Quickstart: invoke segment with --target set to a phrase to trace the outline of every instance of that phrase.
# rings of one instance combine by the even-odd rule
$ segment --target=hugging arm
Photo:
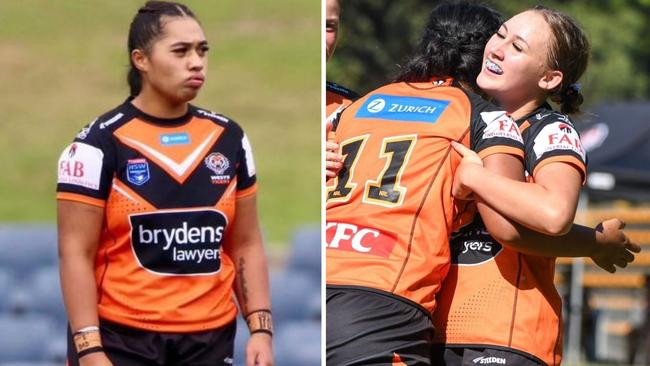
[[[590,257],[602,268],[609,272],[615,272],[615,266],[624,267],[630,262],[634,260],[633,252],[640,252],[638,244],[630,242],[623,232],[624,223],[617,219],[610,219],[593,228],[571,223],[566,234],[559,236],[552,236],[532,230],[508,218],[500,212],[492,208],[480,195],[476,195],[477,207],[490,234],[498,241],[512,249],[523,253],[551,257]],[[523,167],[521,161],[513,156],[502,154],[493,154],[482,160],[486,170],[492,175],[504,180],[523,180]],[[557,174],[557,170],[553,169],[545,172],[543,179],[550,179],[551,174]],[[515,210],[519,207],[527,205],[511,202]],[[520,199],[532,201],[532,198],[521,197]],[[541,219],[532,212],[533,219]],[[499,189],[505,190],[510,187],[506,185]],[[571,219],[576,211],[573,207]],[[525,185],[533,185],[528,183],[516,182]],[[548,164],[553,165],[567,165],[565,164]],[[487,185],[490,183],[482,182]]]

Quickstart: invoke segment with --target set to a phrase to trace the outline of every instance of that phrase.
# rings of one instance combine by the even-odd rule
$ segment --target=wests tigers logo
[[[226,170],[230,167],[230,163],[228,159],[223,154],[219,153],[212,153],[206,157],[204,161],[207,167],[217,175],[211,175],[211,180],[213,184],[226,184],[230,183],[230,175],[224,174]]]

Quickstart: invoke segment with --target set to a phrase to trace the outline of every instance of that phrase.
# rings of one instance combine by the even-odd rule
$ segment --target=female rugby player
[[[57,193],[60,261],[63,294],[69,320],[68,362],[72,365],[232,365],[236,310],[233,291],[251,332],[246,354],[248,365],[273,365],[272,332],[267,268],[257,215],[255,168],[250,144],[241,127],[229,118],[189,104],[197,95],[206,80],[208,43],[200,25],[189,8],[181,4],[162,1],[149,1],[137,12],[130,26],[128,45],[131,68],[128,75],[131,96],[120,105],[101,116],[84,128],[60,157]]]
[[[481,214],[452,237],[452,267],[439,294],[440,306],[434,313],[434,323],[439,332],[435,339],[434,362],[456,365],[482,360],[519,365],[560,364],[562,351],[561,300],[553,284],[555,256],[589,256],[606,271],[615,272],[615,266],[626,267],[640,249],[636,244],[630,243],[621,231],[624,226],[618,219],[607,220],[598,231],[573,225],[580,187],[586,178],[586,157],[573,123],[567,115],[577,112],[583,99],[577,83],[588,65],[589,42],[577,22],[561,12],[539,6],[514,16],[504,23],[488,42],[485,48],[483,68],[477,79],[478,86],[517,121],[525,146],[525,167],[528,183],[506,178],[493,169],[485,169],[480,158],[470,150],[453,144],[465,157],[456,174],[456,196],[464,196],[470,191],[475,194]],[[520,168],[515,167],[515,174],[503,167],[501,173],[524,180]],[[561,113],[553,111],[548,103],[549,98],[560,105]],[[501,220],[504,216],[517,223],[509,229]],[[562,237],[552,241],[538,233]],[[483,220],[489,229],[486,233]]]

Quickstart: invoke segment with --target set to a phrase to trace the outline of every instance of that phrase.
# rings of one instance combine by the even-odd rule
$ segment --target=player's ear
[[[141,72],[148,72],[149,68],[149,61],[147,55],[142,50],[138,49],[134,49],[131,53],[131,59],[136,69]]]
[[[563,73],[558,70],[547,70],[542,76],[538,82],[538,86],[543,90],[550,91],[554,89],[559,86],[563,79]]]

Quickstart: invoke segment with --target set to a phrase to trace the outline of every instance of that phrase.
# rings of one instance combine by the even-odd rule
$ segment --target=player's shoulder
[[[564,154],[568,152],[577,154],[583,162],[586,162],[586,153],[580,140],[580,135],[569,116],[553,110],[547,104],[528,116],[527,121],[530,125],[524,132],[524,138],[528,144],[532,146],[538,158],[544,156],[554,156],[554,154]]]
[[[130,120],[135,116],[134,112],[127,106],[128,102],[125,102],[100,115],[92,120],[81,129],[76,136],[75,140],[78,141],[103,139],[108,138],[113,131]]]
[[[578,135],[575,124],[568,115],[556,111],[546,104],[545,104],[532,113],[526,120],[530,126],[529,129],[532,133],[536,134],[543,130],[546,131],[554,130],[561,131],[565,133],[572,133]]]
[[[342,96],[346,98],[351,100],[355,100],[359,98],[359,94],[355,92],[350,89],[340,85],[333,82],[327,81],[326,84],[326,91],[334,93]]]
[[[198,107],[190,104],[190,110],[193,116],[196,118],[208,120],[224,128],[242,132],[243,134],[243,129],[236,121],[229,117],[223,114],[215,112],[209,109]]]

